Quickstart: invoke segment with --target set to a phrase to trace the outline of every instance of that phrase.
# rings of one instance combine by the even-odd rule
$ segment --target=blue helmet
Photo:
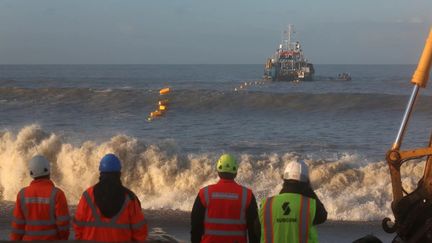
[[[99,169],[100,172],[120,172],[121,170],[121,163],[117,156],[113,154],[106,154],[101,160],[100,162]]]

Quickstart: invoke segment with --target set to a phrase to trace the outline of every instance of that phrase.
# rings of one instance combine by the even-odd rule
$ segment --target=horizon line
[[[74,63],[62,63],[58,64],[48,63],[39,63],[35,64],[29,63],[18,63],[6,64],[0,63],[0,65],[4,66],[11,65],[265,65],[260,63],[255,64],[251,64],[231,63],[224,64],[222,63],[199,63],[201,64],[193,63],[182,63],[184,64],[176,63],[165,64],[151,63],[153,64],[147,63],[128,63],[130,64],[123,63],[86,63],[82,64]],[[417,65],[417,63],[406,64],[398,63],[391,64],[391,63],[372,63],[364,64],[354,63],[334,64],[336,63],[330,64],[323,64],[317,63],[312,65]]]

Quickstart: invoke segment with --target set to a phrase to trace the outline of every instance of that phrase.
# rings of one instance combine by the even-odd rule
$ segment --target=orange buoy
[[[164,95],[170,93],[170,88],[164,88],[159,91],[160,95]]]
[[[162,111],[158,110],[155,111],[150,113],[150,117],[154,118],[152,117],[158,117],[162,115],[163,114]]]

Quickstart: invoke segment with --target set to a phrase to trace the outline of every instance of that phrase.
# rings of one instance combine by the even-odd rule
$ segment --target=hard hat
[[[29,162],[29,166],[30,174],[32,178],[38,178],[36,177],[46,176],[50,174],[50,165],[49,161],[43,156],[41,155],[35,155]]]
[[[290,161],[286,166],[284,171],[283,178],[285,180],[295,180],[303,182],[305,182],[309,181],[309,174],[307,165],[302,161]]]
[[[113,154],[106,154],[101,160],[100,162],[99,169],[100,172],[120,172],[121,170],[121,163],[119,159]]]
[[[237,173],[238,166],[235,157],[229,154],[223,154],[219,159],[217,162],[217,171],[220,172],[225,172],[235,174]]]

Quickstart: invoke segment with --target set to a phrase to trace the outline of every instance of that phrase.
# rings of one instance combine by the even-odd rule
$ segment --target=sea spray
[[[200,187],[217,181],[217,175],[214,169],[214,162],[222,151],[211,151],[207,153],[183,153],[173,140],[168,139],[156,144],[148,144],[133,137],[122,135],[113,136],[110,140],[100,143],[86,141],[78,145],[65,142],[61,136],[44,131],[40,126],[32,125],[23,128],[17,133],[6,131],[0,134],[0,191],[2,200],[13,201],[20,188],[27,185],[31,181],[27,167],[27,161],[36,154],[44,154],[52,163],[52,178],[58,187],[65,191],[69,204],[77,204],[82,192],[98,180],[98,162],[103,155],[111,152],[117,154],[123,162],[122,179],[125,185],[133,190],[141,200],[143,208],[152,209],[168,208],[190,211],[194,200]],[[342,153],[329,158],[318,158],[293,151],[282,154],[274,153],[256,155],[246,154],[237,154],[240,164],[237,181],[253,189],[259,203],[262,198],[279,193],[282,180],[281,175],[285,165],[294,160],[304,159],[310,168],[310,178],[315,191],[328,210],[329,219],[358,221],[367,220],[378,220],[391,215],[390,204],[392,199],[390,178],[385,161],[369,162],[357,154]],[[404,184],[408,191],[413,190],[422,174],[424,163],[412,162],[403,166]]]

